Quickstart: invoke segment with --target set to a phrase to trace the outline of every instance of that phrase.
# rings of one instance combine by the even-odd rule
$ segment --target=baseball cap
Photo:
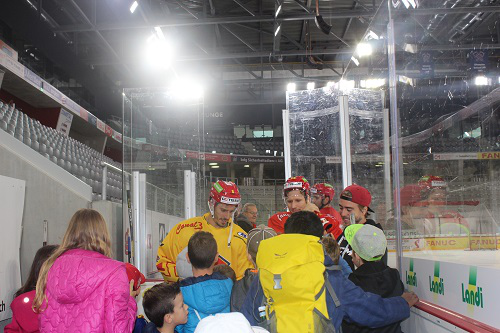
[[[203,318],[198,324],[194,333],[262,333],[269,332],[263,328],[257,327],[252,327],[249,322],[244,316],[244,315],[238,312],[233,312],[231,313],[221,313]]]
[[[344,234],[348,243],[357,254],[365,261],[376,261],[381,259],[385,253],[387,246],[387,241],[385,235],[382,230],[374,226],[366,224],[356,224],[348,226],[344,231]]]
[[[371,202],[372,198],[370,192],[365,188],[358,185],[354,184],[347,187],[342,191],[340,195],[340,199],[346,200],[363,206],[368,207],[368,211],[374,212],[369,206]]]
[[[256,227],[248,232],[247,241],[247,249],[249,254],[254,258],[256,257],[258,249],[260,242],[264,240],[272,237],[277,236],[276,231],[271,228],[261,224]]]
[[[125,263],[126,272],[128,277],[128,281],[134,280],[134,290],[137,290],[141,284],[143,284],[146,280],[145,276],[133,265],[129,263]]]

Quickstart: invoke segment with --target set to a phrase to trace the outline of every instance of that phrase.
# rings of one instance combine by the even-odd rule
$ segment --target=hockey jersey
[[[329,215],[326,215],[319,212],[315,212],[320,218],[327,233],[331,233],[334,237],[336,239],[342,234],[342,230],[340,228],[340,220],[338,220]],[[270,217],[268,221],[268,226],[275,230],[279,234],[284,233],[284,226],[288,218],[292,213],[288,212],[279,212]]]
[[[231,245],[228,247],[228,238],[232,221],[229,222],[228,227],[224,228],[216,228],[207,222],[210,212],[204,215],[196,217],[180,222],[171,229],[163,241],[158,249],[157,262],[157,267],[167,282],[176,282],[179,278],[176,268],[176,260],[180,252],[187,247],[189,239],[195,232],[202,231],[210,232],[214,237],[217,243],[219,255],[219,263],[223,263],[232,267],[236,274],[237,279],[241,279],[244,275],[246,268],[253,268],[252,263],[248,260],[246,247],[247,235],[237,224],[233,226]]]

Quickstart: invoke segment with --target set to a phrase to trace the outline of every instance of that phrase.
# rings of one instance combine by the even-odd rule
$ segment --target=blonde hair
[[[41,308],[44,300],[47,300],[46,295],[47,276],[50,269],[56,260],[67,251],[73,249],[83,249],[98,252],[109,257],[111,256],[111,243],[105,220],[99,212],[91,209],[80,209],[72,216],[61,244],[57,250],[46,260],[41,269],[36,285],[36,295],[33,304],[33,311],[38,312],[44,311]]]

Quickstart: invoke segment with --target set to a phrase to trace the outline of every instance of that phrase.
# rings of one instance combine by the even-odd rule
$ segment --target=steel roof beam
[[[255,13],[254,13],[250,10],[242,3],[238,0],[232,0],[237,4],[252,16],[256,16]]]
[[[220,17],[197,19],[175,19],[169,18],[168,21],[160,22],[152,22],[152,24],[131,24],[126,22],[120,23],[99,24],[94,27],[90,24],[63,26],[54,29],[54,32],[85,32],[97,30],[99,31],[137,29],[149,29],[158,26],[163,27],[186,26],[195,26],[240,23],[252,23],[265,22],[274,23],[274,15],[262,15],[250,17]],[[343,10],[345,11],[338,11],[322,14],[323,18],[328,19],[340,19],[354,17],[372,17],[376,12],[359,11]],[[282,21],[292,21],[315,20],[315,13],[309,14],[293,14],[283,15],[281,18]]]

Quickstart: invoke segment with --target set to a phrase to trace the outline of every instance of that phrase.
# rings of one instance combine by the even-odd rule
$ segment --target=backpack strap
[[[200,322],[202,320],[201,316],[200,316],[198,311],[196,309],[192,308]]]
[[[336,307],[339,307],[341,304],[329,280],[328,281],[328,276],[326,272],[325,273],[325,285],[328,292],[332,298]],[[339,270],[341,269],[340,266],[336,265],[333,266],[337,266],[337,268],[333,268],[330,270]],[[331,268],[326,268],[329,269]]]

